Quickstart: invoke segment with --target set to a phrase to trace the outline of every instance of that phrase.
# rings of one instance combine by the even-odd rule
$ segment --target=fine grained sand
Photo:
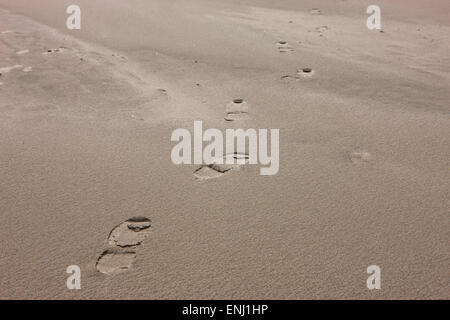
[[[72,1],[0,0],[0,211],[1,217],[0,298],[172,298],[201,299],[214,298],[279,299],[332,298],[387,299],[449,298],[450,184],[450,111],[449,1],[380,1],[383,32],[367,30],[365,24],[368,1],[280,1],[258,0],[208,1],[78,0],[82,10],[82,30],[70,31],[65,28],[66,8]],[[270,128],[280,128],[280,172],[274,176],[259,176],[259,166],[245,166],[239,170],[216,171],[217,178],[198,181],[194,176],[195,166],[175,166],[170,159],[170,133],[177,128],[192,128],[194,120],[202,120],[205,128]],[[240,97],[250,105],[246,122],[225,122],[227,104]],[[381,290],[366,289],[366,268],[373,264],[381,266]],[[66,269],[70,265],[81,266],[81,290],[66,289]],[[113,247],[123,232],[132,248]],[[317,7],[321,15],[309,13]],[[313,69],[304,75],[303,68]]]

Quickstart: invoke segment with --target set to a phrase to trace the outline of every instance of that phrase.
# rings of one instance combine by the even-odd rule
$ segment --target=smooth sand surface
[[[66,30],[66,8],[73,1],[39,0],[0,0],[0,236],[0,299],[27,298],[266,299],[417,299],[449,299],[450,187],[450,25],[448,1],[380,1],[383,32],[366,29],[368,1],[173,0],[144,1],[78,0],[83,13],[81,30]],[[177,128],[192,128],[194,120],[203,120],[204,128],[280,128],[280,172],[273,176],[259,176],[259,166],[248,165],[213,179],[199,180],[194,177],[195,165],[174,165],[170,159],[172,131]],[[230,100],[244,98],[250,109],[245,122],[228,122],[224,120]],[[66,267],[77,264],[82,269],[81,290],[66,289]],[[368,265],[381,266],[382,289],[369,291],[366,287]],[[134,221],[137,238],[121,224],[138,215],[151,219]],[[134,244],[138,246],[111,251],[111,243]],[[312,68],[311,76],[296,73],[302,68]],[[287,42],[288,50],[280,50],[279,41]],[[309,13],[312,8],[320,8],[320,15]]]

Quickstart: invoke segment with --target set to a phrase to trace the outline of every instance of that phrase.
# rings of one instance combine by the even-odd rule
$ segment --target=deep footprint
[[[242,99],[234,99],[233,101],[228,104],[227,103],[226,110],[227,114],[225,118],[223,118],[227,121],[230,121],[243,120],[248,118],[248,111],[249,107],[247,102],[246,102]]]
[[[312,77],[310,76],[314,75],[315,71],[311,68],[302,68],[297,71],[297,74],[303,77]]]
[[[105,251],[104,251],[98,259],[96,265],[96,269],[100,272],[109,275],[116,274],[128,270],[131,266],[137,254],[133,251],[119,251],[110,249]]]
[[[140,245],[149,235],[151,231],[151,220],[145,217],[134,217],[129,219],[115,227],[111,232],[108,238],[109,245],[115,245],[121,247],[128,247]]]

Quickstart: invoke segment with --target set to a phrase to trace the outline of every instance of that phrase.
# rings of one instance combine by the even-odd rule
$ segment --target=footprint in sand
[[[326,31],[330,29],[328,26],[320,26],[318,27],[317,27],[313,30],[316,32],[320,34],[322,34]]]
[[[137,254],[133,251],[122,251],[111,249],[107,249],[109,250],[104,251],[99,258],[96,263],[96,269],[100,272],[109,275],[115,274],[129,269],[131,266]]]
[[[170,97],[166,89],[158,88],[148,99],[148,103],[152,105],[157,105],[161,106],[167,105],[170,101]],[[144,106],[137,110],[132,112],[130,115],[132,119],[140,121],[144,121],[149,120],[154,118],[154,113],[153,109],[149,109],[147,104]]]
[[[307,78],[312,76],[316,73],[315,72],[312,68],[306,67],[308,68],[303,68],[298,70],[297,73],[300,76]]]
[[[41,53],[44,55],[48,55],[57,53],[61,53],[65,51],[66,49],[67,51],[67,48],[60,46],[61,47],[49,49],[45,52]]]
[[[281,81],[289,83],[295,81],[297,81],[302,78],[308,78],[314,75],[315,71],[311,68],[304,68],[297,70],[297,74],[293,75],[290,74],[281,76],[280,79]]]
[[[310,10],[310,14],[313,15],[320,15],[322,14],[320,9],[316,8],[314,8]]]
[[[224,164],[217,164],[203,165],[194,171],[194,175],[197,180],[207,180],[220,177],[230,171],[240,170],[241,166],[246,164],[249,162],[249,158],[248,154],[235,152],[224,156]]]
[[[114,228],[110,233],[108,237],[108,242],[110,246],[113,246],[113,249],[109,249],[103,252],[98,259],[96,264],[96,268],[99,272],[110,275],[126,270],[130,268],[136,256],[135,248],[141,244],[149,235],[151,231],[151,220],[145,217],[138,216],[128,219]],[[132,250],[123,249],[123,248],[132,247]]]
[[[369,152],[360,150],[356,150],[349,153],[348,152],[348,157],[353,164],[358,165],[362,165],[362,164],[370,162],[372,158],[371,154]]]
[[[136,217],[129,219],[114,228],[111,232],[108,238],[109,244],[118,246],[123,247],[127,247],[140,245],[142,241],[146,239],[150,233],[151,222],[148,218],[142,217]]]
[[[247,102],[242,99],[234,99],[234,100],[226,105],[226,116],[224,119],[227,121],[229,121],[244,120],[248,118],[248,112],[249,106]]]
[[[280,77],[280,79],[281,81],[289,83],[290,82],[296,81],[300,79],[300,77],[295,75],[284,75]]]
[[[124,56],[119,54],[114,53],[112,54],[111,55],[111,56],[123,61],[129,60]]]
[[[21,55],[29,53],[29,50],[28,49],[24,49],[24,50],[17,51],[16,53],[17,55]]]
[[[280,53],[285,53],[294,51],[294,49],[285,41],[278,41],[276,45]]]

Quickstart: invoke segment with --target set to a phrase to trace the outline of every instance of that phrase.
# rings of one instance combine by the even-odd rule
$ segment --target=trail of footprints
[[[202,181],[221,177],[230,172],[240,170],[241,166],[247,164],[249,159],[248,154],[234,152],[236,153],[224,155],[224,164],[218,164],[202,165],[195,170],[193,174],[197,180]],[[241,121],[249,119],[249,104],[244,99],[238,98],[240,99],[235,99],[226,105],[226,113],[224,120],[228,122]],[[305,68],[298,69],[296,73],[281,76],[280,80],[287,82],[296,81],[305,78],[310,78],[315,74],[315,70],[309,67],[303,67]],[[276,43],[277,50],[281,53],[287,53],[292,52],[295,50],[287,41],[281,40]],[[310,10],[310,15],[322,15],[321,10],[314,8]],[[315,29],[317,32],[322,33],[329,28],[326,26],[320,26]],[[356,162],[358,160],[351,160]],[[354,157],[358,157],[356,154]]]
[[[111,275],[116,274],[129,269],[132,265],[136,256],[136,250],[149,235],[151,232],[151,220],[145,217],[139,216],[128,219],[114,228],[110,233],[108,237],[108,244],[111,246],[101,254],[97,261],[95,266],[98,271],[104,274]]]
[[[247,164],[249,159],[248,154],[244,153],[235,152],[231,154],[226,154],[223,158],[223,163],[221,164],[214,163],[209,165],[202,165],[195,170],[193,174],[196,179],[202,181],[220,177],[229,172],[240,170],[241,166]],[[249,118],[249,104],[243,99],[235,99],[226,105],[226,115],[223,119],[228,122],[246,120]]]

